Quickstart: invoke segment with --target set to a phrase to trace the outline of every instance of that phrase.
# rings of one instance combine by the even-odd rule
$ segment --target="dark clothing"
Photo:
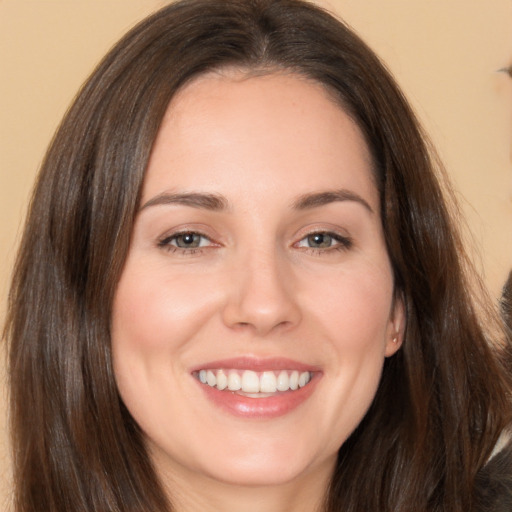
[[[476,510],[479,512],[512,512],[512,438],[503,449],[493,456],[483,469],[477,474],[477,506]]]

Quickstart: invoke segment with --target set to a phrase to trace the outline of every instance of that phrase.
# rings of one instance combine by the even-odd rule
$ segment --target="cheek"
[[[165,394],[162,390],[176,389],[182,382],[176,377],[185,371],[183,355],[190,349],[191,341],[199,337],[210,320],[217,300],[214,293],[209,293],[211,286],[199,277],[173,275],[171,280],[160,266],[152,266],[133,257],[126,265],[114,298],[111,331],[114,372],[119,391],[127,407],[141,425],[148,413],[160,414],[161,406],[157,399]],[[170,396],[166,398],[170,404],[174,397]]]
[[[200,276],[193,277],[185,275],[181,276],[175,274],[170,277],[160,268],[149,268],[142,262],[128,262],[116,292],[113,308],[112,331],[113,344],[121,351],[125,345],[134,344],[140,351],[176,350],[196,332],[210,315],[216,301],[214,287],[205,279]],[[144,272],[133,270],[143,268]]]
[[[126,406],[137,423],[148,436],[159,440],[164,444],[171,438],[178,448],[183,434],[187,429],[176,420],[176,411],[187,410],[186,405],[191,403],[187,381],[181,377],[186,370],[183,357],[189,346],[207,322],[213,308],[214,295],[206,292],[199,282],[205,280],[175,275],[167,277],[161,266],[153,266],[132,256],[127,262],[114,298],[111,331],[114,372],[119,392]]]
[[[314,325],[323,327],[325,359],[329,362],[324,375],[325,385],[321,407],[325,414],[318,419],[324,424],[320,428],[336,433],[332,440],[332,447],[337,449],[357,426],[364,416],[374,398],[380,379],[390,332],[393,285],[389,270],[384,273],[381,266],[376,267],[368,266],[364,272],[349,271],[331,275],[330,285],[322,289],[318,286],[315,293],[320,298],[311,303],[310,310],[315,311]]]
[[[329,338],[337,345],[363,353],[372,345],[383,350],[391,322],[391,311],[393,291],[393,281],[388,265],[380,265],[366,265],[361,268],[355,265],[333,272],[325,280],[311,280],[303,292],[304,301],[308,303],[307,307],[315,317],[314,321],[329,332]]]

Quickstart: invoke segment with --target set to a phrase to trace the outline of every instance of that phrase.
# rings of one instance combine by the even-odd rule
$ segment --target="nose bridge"
[[[228,300],[224,312],[225,322],[231,326],[243,326],[254,329],[258,334],[263,335],[278,327],[290,326],[297,323],[300,318],[300,312],[294,296],[290,267],[286,257],[277,248],[270,245],[266,247],[250,248],[237,255]]]

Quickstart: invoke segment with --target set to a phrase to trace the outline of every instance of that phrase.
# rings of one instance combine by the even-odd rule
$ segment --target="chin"
[[[213,468],[209,468],[205,472],[210,478],[232,486],[254,487],[278,485],[285,485],[301,478],[309,473],[309,465],[298,461],[280,460],[274,460],[273,456],[265,457],[265,454],[260,454],[259,460],[231,460],[226,464]]]
[[[333,447],[330,454],[323,442],[321,446],[315,445],[314,440],[301,440],[297,442],[291,432],[287,439],[267,439],[266,443],[261,441],[263,434],[252,439],[249,447],[231,445],[222,447],[222,453],[212,453],[202,458],[203,470],[209,477],[227,484],[241,486],[263,486],[282,485],[300,480],[312,472],[324,473],[318,469],[325,468],[331,473],[337,457],[337,451]]]

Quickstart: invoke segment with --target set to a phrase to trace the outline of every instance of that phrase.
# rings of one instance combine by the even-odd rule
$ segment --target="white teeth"
[[[206,374],[206,382],[209,386],[213,387],[216,385],[217,381],[215,374],[210,370],[208,370]]]
[[[220,390],[224,390],[228,385],[228,378],[224,372],[223,370],[218,370],[217,373],[216,377],[217,381],[217,388]]]
[[[260,373],[250,370],[242,370],[244,371],[218,369],[220,370],[203,369],[198,372],[197,377],[201,383],[205,384],[211,387],[215,387],[220,390],[239,391],[249,394],[256,394],[260,393],[265,394],[288,391],[290,390],[294,391],[307,385],[310,381],[312,376],[310,372],[300,372],[296,370],[283,370],[278,373],[273,371],[265,371]]]
[[[230,391],[236,391],[241,389],[241,378],[238,374],[237,372],[231,371],[228,376],[227,383],[228,381],[228,386],[227,386]]]
[[[307,372],[302,372],[299,377],[298,384],[299,387],[301,388],[305,386],[309,381],[309,376]]]
[[[293,371],[290,376],[290,381],[289,386],[290,384],[290,389],[294,390],[298,389],[299,375],[300,374],[296,371]]]
[[[275,393],[277,390],[277,380],[274,372],[268,371],[263,373],[260,379],[260,387],[259,391],[263,393]]]
[[[242,375],[242,384],[241,388],[243,392],[250,393],[256,393],[260,391],[260,383],[258,375],[254,372],[249,370],[245,370]]]
[[[280,391],[287,391],[289,388],[289,377],[287,372],[285,371],[281,371],[278,376],[277,381],[277,390]]]

